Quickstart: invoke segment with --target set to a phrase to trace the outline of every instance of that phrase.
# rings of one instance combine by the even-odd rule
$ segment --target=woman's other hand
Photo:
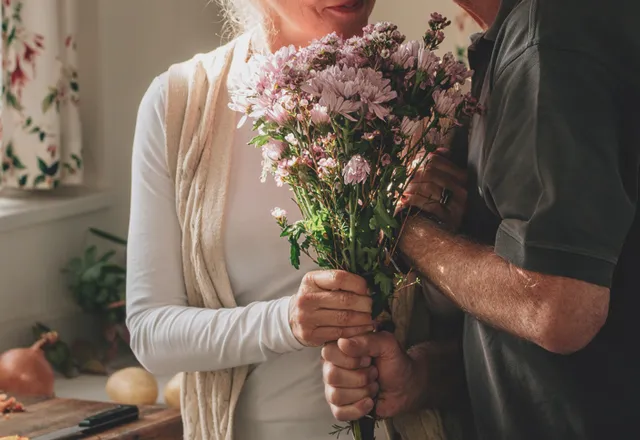
[[[291,298],[289,309],[289,320],[292,331],[299,342],[308,347],[316,347],[341,338],[348,338],[374,331],[374,323],[371,316],[372,310],[372,300],[369,296],[367,282],[361,277],[344,271],[332,270],[311,272],[305,275],[299,289],[298,293]]]
[[[400,204],[399,210],[411,206],[436,217],[448,228],[453,231],[457,231],[461,225],[465,210],[467,198],[467,171],[460,168],[447,158],[447,149],[441,149],[430,154],[425,162],[417,172],[412,180],[407,186]]]

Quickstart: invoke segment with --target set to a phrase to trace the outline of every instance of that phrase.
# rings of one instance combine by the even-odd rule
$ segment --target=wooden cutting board
[[[5,416],[0,415],[0,436],[20,435],[30,438],[64,428],[77,425],[84,418],[112,408],[116,405],[112,403],[53,398],[51,399],[23,399],[19,400],[25,405],[26,413],[16,413]],[[91,440],[136,440],[140,439],[159,440],[172,440],[181,439],[183,434],[182,422],[179,411],[158,406],[140,406],[140,421],[118,427],[95,436],[85,437]]]

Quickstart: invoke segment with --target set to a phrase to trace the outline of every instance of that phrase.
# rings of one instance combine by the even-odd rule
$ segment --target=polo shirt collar
[[[484,33],[484,39],[491,41],[495,41],[502,26],[504,22],[511,12],[522,0],[502,0],[498,13],[494,22],[490,28]]]

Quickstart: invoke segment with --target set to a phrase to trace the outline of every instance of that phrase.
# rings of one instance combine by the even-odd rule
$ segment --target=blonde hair
[[[235,36],[245,32],[259,28],[264,28],[265,24],[265,16],[263,11],[259,4],[259,0],[216,0],[223,12],[228,30]]]

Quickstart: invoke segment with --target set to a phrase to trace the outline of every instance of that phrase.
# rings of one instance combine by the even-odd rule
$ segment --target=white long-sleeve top
[[[286,209],[294,221],[298,212],[289,189],[277,187],[273,181],[260,183],[261,151],[247,145],[253,134],[248,123],[237,135],[233,151],[223,243],[227,269],[238,308],[217,310],[194,308],[187,305],[181,258],[181,234],[176,211],[175,189],[165,162],[165,140],[164,123],[167,74],[154,79],[140,106],[134,142],[132,165],[132,196],[128,251],[127,298],[127,323],[131,333],[131,345],[140,362],[152,372],[168,374],[180,372],[211,371],[244,365],[257,364],[246,381],[236,412],[235,437],[240,440],[274,440],[289,439],[328,440],[334,420],[325,401],[321,372],[320,349],[303,348],[291,331],[288,320],[289,298],[296,293],[304,273],[317,269],[311,261],[303,259],[300,271],[290,266],[288,245],[270,213],[275,206]]]

